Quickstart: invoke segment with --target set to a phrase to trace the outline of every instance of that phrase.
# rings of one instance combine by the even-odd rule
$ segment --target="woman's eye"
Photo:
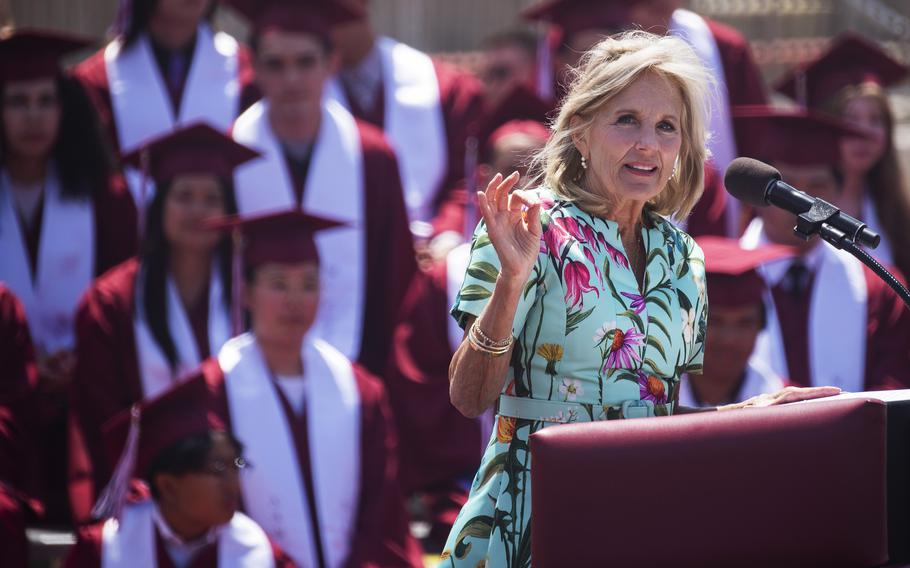
[[[676,127],[672,123],[665,121],[661,121],[658,125],[659,129],[666,132],[676,132]]]
[[[627,115],[629,114],[625,115],[621,115],[617,120],[617,124],[634,124],[635,122],[635,117],[632,115]]]

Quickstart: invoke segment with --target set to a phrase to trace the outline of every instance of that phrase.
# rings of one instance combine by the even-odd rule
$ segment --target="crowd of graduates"
[[[439,554],[474,479],[485,445],[497,436],[493,407],[477,419],[462,416],[449,400],[447,367],[465,332],[449,314],[465,276],[496,281],[485,265],[468,265],[477,212],[474,194],[498,173],[520,172],[519,188],[535,184],[531,159],[548,139],[548,126],[580,55],[603,36],[634,28],[677,34],[690,44],[717,81],[703,195],[690,217],[677,221],[704,249],[710,305],[704,372],[684,379],[678,404],[712,407],[791,385],[834,385],[852,391],[910,387],[910,315],[892,290],[854,258],[825,244],[793,236],[794,216],[776,209],[750,210],[726,195],[721,174],[736,155],[756,157],[777,166],[789,183],[836,204],[882,234],[882,245],[870,252],[899,275],[910,270],[910,191],[898,164],[887,88],[904,80],[910,70],[867,39],[848,34],[833,39],[825,52],[767,87],[740,32],[667,1],[547,0],[524,11],[545,33],[531,33],[520,23],[483,41],[477,76],[373,31],[364,0],[126,0],[106,46],[68,69],[60,62],[93,42],[48,30],[8,28],[0,37],[0,554],[4,566],[27,565],[26,526],[63,527],[76,535],[66,566],[423,566],[422,554]],[[211,27],[215,9],[233,9],[251,28],[247,45]]]

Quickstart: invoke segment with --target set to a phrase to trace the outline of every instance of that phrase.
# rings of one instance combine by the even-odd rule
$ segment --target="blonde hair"
[[[706,140],[706,126],[709,116],[710,96],[714,93],[715,81],[694,52],[682,39],[671,36],[659,36],[643,31],[629,31],[604,39],[584,54],[561,106],[559,114],[552,125],[552,133],[546,145],[534,158],[535,182],[545,184],[560,198],[571,201],[589,213],[603,215],[609,212],[611,205],[602,195],[592,193],[580,184],[584,174],[579,153],[572,138],[584,134],[591,126],[598,111],[609,101],[646,73],[653,73],[668,80],[678,88],[683,102],[680,129],[682,140],[676,171],[662,191],[650,201],[648,207],[656,213],[681,219],[687,216],[702,195],[704,183],[704,163],[707,157]],[[580,118],[573,127],[573,117]]]

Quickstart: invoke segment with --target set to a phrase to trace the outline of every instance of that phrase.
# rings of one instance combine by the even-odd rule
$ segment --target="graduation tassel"
[[[465,167],[465,182],[466,197],[464,219],[463,235],[466,240],[470,241],[474,232],[477,222],[478,223],[475,203],[477,198],[476,194],[477,188],[477,167],[479,159],[479,141],[477,136],[473,135],[466,138]]]
[[[150,177],[150,152],[147,144],[140,152],[140,169],[141,173],[139,193],[138,216],[138,222],[139,238],[141,243],[144,236],[146,218],[148,185]]]
[[[91,514],[94,519],[103,520],[110,518],[120,519],[126,500],[137,459],[139,441],[141,413],[139,403],[134,403],[130,410],[130,425],[126,443],[114,471],[110,481],[101,493],[92,509]]]
[[[132,5],[135,0],[120,0],[115,17],[109,31],[110,35],[115,36],[123,36],[128,32],[132,17]]]
[[[232,272],[231,315],[233,336],[238,336],[244,331],[243,326],[242,288],[243,280],[243,265],[242,255],[243,239],[241,231],[238,227],[233,230],[232,235],[233,244],[232,251]]]
[[[552,52],[550,43],[550,26],[541,21],[538,38],[537,47],[537,65],[536,72],[537,86],[537,93],[540,98],[544,100],[551,100],[554,96],[554,81],[552,63]]]

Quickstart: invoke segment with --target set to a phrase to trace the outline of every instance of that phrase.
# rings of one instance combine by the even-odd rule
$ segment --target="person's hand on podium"
[[[772,393],[768,393],[755,396],[739,403],[730,404],[717,407],[718,410],[731,410],[745,408],[764,407],[783,404],[805,400],[832,396],[842,393],[839,387],[826,386],[816,387],[800,387],[790,386]]]

